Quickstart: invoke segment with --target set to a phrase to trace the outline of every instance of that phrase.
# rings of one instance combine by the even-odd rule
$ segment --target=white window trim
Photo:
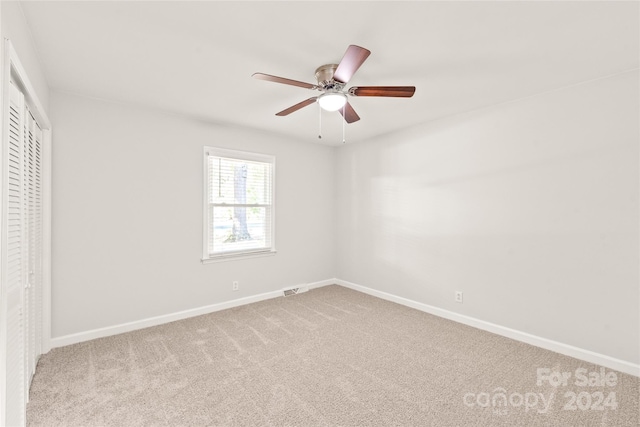
[[[271,256],[277,254],[275,241],[276,231],[276,223],[275,219],[276,215],[276,184],[276,161],[275,156],[266,154],[226,149],[209,146],[203,146],[203,165],[202,174],[203,178],[202,211],[202,254],[201,263],[206,264],[234,260]],[[208,213],[209,206],[208,199],[209,193],[208,170],[208,158],[210,155],[222,157],[226,157],[243,159],[251,161],[272,163],[271,208],[271,247],[263,249],[252,249],[235,252],[230,252],[219,254],[210,254],[208,249],[208,233],[209,235]]]

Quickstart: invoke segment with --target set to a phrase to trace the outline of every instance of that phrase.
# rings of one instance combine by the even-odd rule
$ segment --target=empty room
[[[0,157],[0,426],[640,426],[640,2],[634,1],[4,1],[0,1],[0,82],[2,146]]]

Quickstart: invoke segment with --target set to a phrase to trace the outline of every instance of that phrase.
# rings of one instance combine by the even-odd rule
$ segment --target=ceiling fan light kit
[[[362,97],[401,97],[405,98],[412,97],[416,88],[412,86],[378,86],[352,87],[345,91],[346,84],[369,56],[371,52],[364,48],[354,45],[350,45],[344,55],[339,64],[325,64],[316,69],[315,74],[317,85],[262,73],[254,73],[253,77],[262,80],[285,84],[323,92],[322,94],[316,97],[312,97],[277,113],[276,116],[285,116],[316,102],[326,111],[339,111],[346,123],[352,123],[359,120],[360,118],[348,101],[347,96]]]
[[[321,108],[327,111],[332,112],[337,111],[343,108],[347,101],[347,98],[345,94],[340,92],[326,92],[318,97],[317,101]]]

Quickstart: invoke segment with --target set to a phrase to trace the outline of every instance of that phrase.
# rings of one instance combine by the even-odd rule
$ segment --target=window
[[[274,178],[275,160],[274,156],[208,147],[204,147],[204,175],[205,179],[204,212],[203,261],[212,261],[234,257],[263,255],[275,253],[274,236]]]

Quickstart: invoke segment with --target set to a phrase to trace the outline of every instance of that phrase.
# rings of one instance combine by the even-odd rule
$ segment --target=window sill
[[[265,251],[248,252],[240,253],[236,253],[216,255],[206,258],[201,259],[202,264],[206,264],[237,260],[271,256],[275,255],[278,252],[275,250],[269,250]]]

